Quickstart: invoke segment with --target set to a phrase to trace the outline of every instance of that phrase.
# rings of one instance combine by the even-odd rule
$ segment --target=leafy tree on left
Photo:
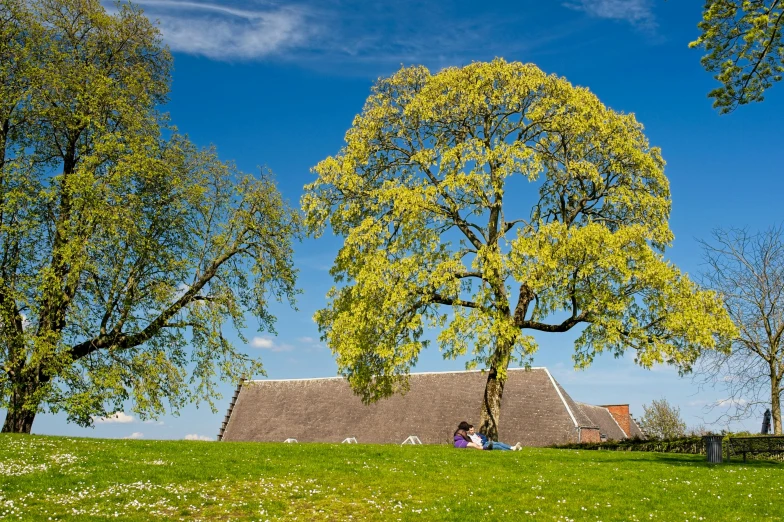
[[[143,418],[214,397],[216,379],[237,380],[242,374],[264,372],[260,363],[237,350],[221,333],[225,322],[240,330],[247,310],[258,318],[261,329],[273,329],[274,319],[267,310],[270,299],[294,304],[296,272],[292,262],[292,241],[300,236],[299,216],[282,199],[270,175],[247,176],[219,160],[213,150],[199,150],[167,124],[157,109],[165,100],[169,88],[171,60],[157,30],[134,5],[122,4],[110,16],[96,0],[0,0],[0,406],[8,411],[2,432],[29,432],[38,411],[65,411],[72,422],[90,426],[93,417],[114,412],[130,399],[135,412]]]

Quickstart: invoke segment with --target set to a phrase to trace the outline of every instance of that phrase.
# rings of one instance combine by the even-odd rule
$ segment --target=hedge
[[[608,441],[596,443],[574,443],[549,446],[558,449],[602,450],[611,451],[635,451],[658,452],[702,455],[706,454],[704,441],[702,436],[690,436],[678,438],[661,440],[650,440],[635,438],[618,441]],[[726,443],[729,438],[735,437],[758,436],[748,432],[741,432],[737,433],[723,433],[723,452],[726,456],[727,447]],[[749,454],[748,458],[770,459],[784,461],[784,454],[761,454]]]
[[[608,441],[596,443],[574,443],[550,446],[550,447],[561,449],[605,450],[614,451],[635,451],[658,452],[680,453],[693,454],[705,454],[705,449],[702,437],[696,436],[662,440],[648,440],[636,438],[619,441]]]

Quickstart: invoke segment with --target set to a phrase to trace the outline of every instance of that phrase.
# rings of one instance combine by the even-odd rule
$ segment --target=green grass
[[[105,440],[32,436],[0,435],[0,519],[21,520],[272,520],[597,520],[719,521],[724,520],[784,520],[784,464],[762,461],[709,465],[700,456],[669,454],[525,448],[519,452],[484,452],[432,446],[229,443],[175,441]]]

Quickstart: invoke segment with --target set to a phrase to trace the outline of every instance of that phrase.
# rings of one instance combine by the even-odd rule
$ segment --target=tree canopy
[[[488,382],[482,406],[482,430],[495,436],[506,370],[511,362],[528,363],[538,347],[530,332],[563,332],[582,327],[575,345],[574,364],[584,368],[602,351],[620,355],[633,348],[636,362],[645,367],[667,361],[687,371],[701,349],[715,347],[716,338],[734,330],[714,293],[701,291],[662,254],[673,238],[669,227],[670,193],[660,149],[650,146],[634,116],[609,110],[588,89],[572,86],[565,79],[546,74],[533,65],[497,60],[431,73],[424,66],[407,67],[378,82],[345,137],[345,147],[313,168],[318,179],[307,186],[302,202],[310,230],[318,235],[328,226],[344,240],[331,272],[338,284],[328,294],[328,305],[315,316],[324,338],[336,356],[339,369],[366,402],[406,389],[406,376],[429,341],[424,334],[427,327],[435,327],[444,357],[472,356],[470,365],[488,369]]]
[[[784,71],[784,6],[780,0],[707,0],[704,7],[703,20],[697,25],[703,33],[689,47],[702,47],[708,53],[700,60],[707,71],[716,73],[714,77],[723,84],[710,92],[709,96],[714,98],[714,106],[723,114],[733,111],[737,106],[763,100],[765,91],[781,79]]]
[[[294,303],[296,273],[292,263],[292,240],[300,234],[298,216],[282,199],[270,174],[246,175],[218,159],[214,150],[199,150],[169,125],[160,110],[169,90],[171,58],[154,26],[137,7],[123,2],[109,15],[97,0],[0,0],[0,270],[0,406],[9,410],[2,431],[29,432],[37,411],[66,411],[70,420],[83,425],[121,408],[129,398],[140,417],[153,416],[195,400],[209,400],[215,393],[215,377],[236,381],[243,373],[262,372],[261,364],[233,346],[221,332],[225,322],[243,328],[245,310],[259,318],[261,328],[272,328],[274,319],[266,309],[270,298]]]

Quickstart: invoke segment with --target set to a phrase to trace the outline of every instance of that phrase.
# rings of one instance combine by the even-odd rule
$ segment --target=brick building
[[[400,443],[413,434],[426,444],[450,443],[457,424],[464,419],[478,425],[486,377],[481,371],[411,373],[409,392],[365,406],[342,377],[309,379],[244,381],[233,398],[218,440],[227,441],[282,441],[292,438],[300,442],[340,442],[353,436],[360,443]],[[571,442],[597,442],[604,439],[616,440],[643,435],[629,413],[628,405],[594,406],[574,401],[545,368],[509,369],[501,409],[499,440],[514,444],[519,441],[525,446],[542,446]]]

